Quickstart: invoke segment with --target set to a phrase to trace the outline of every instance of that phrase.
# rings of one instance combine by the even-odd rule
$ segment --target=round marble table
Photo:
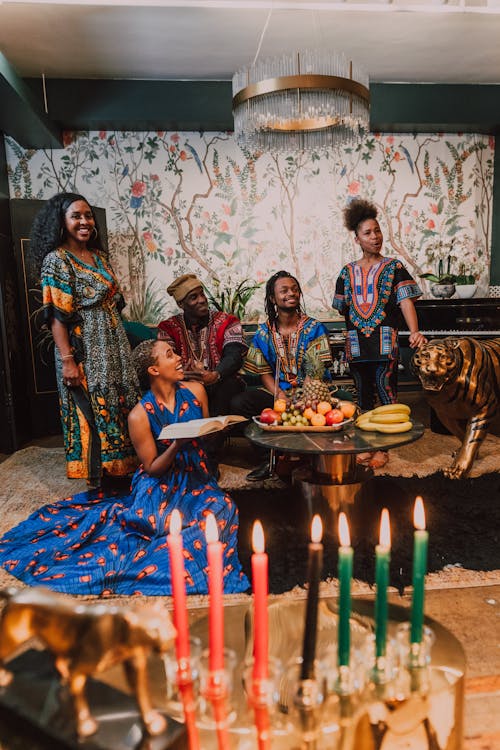
[[[357,463],[356,454],[380,450],[387,451],[411,443],[421,438],[424,433],[424,425],[414,421],[412,429],[407,432],[390,434],[362,431],[351,422],[339,431],[325,432],[289,432],[277,430],[262,430],[255,422],[245,428],[245,436],[257,446],[275,450],[279,452],[311,456],[311,468],[295,470],[293,478],[301,487],[304,496],[310,504],[317,499],[322,498],[336,511],[345,504],[353,503],[360,491],[364,482],[373,476],[372,470]]]

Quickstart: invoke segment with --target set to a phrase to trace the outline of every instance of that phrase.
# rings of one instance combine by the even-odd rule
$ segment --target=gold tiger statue
[[[413,367],[421,382],[428,403],[435,410],[440,421],[453,434],[461,440],[462,444],[450,467],[444,470],[446,476],[459,479],[468,475],[480,446],[487,434],[492,420],[497,413],[500,401],[500,339],[479,340],[469,337],[448,337],[443,339],[433,339],[421,347],[413,356]]]

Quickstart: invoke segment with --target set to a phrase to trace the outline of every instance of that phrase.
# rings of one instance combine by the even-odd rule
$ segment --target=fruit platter
[[[254,416],[253,420],[262,430],[290,432],[332,432],[341,430],[348,424],[352,423],[358,407],[352,402],[336,399],[331,397],[319,401],[308,399],[295,399],[291,398],[276,399],[272,408],[265,408],[259,416]]]

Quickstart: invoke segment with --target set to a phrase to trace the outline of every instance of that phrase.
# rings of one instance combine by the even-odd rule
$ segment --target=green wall
[[[490,285],[500,285],[500,137],[497,137],[495,143],[494,182],[493,207],[492,226],[491,262],[490,267]]]

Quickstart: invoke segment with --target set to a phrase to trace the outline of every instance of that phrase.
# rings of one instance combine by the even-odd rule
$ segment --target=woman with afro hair
[[[402,315],[410,332],[409,343],[412,348],[418,348],[427,341],[418,328],[417,314],[413,300],[421,296],[422,291],[399,259],[384,257],[381,253],[383,242],[383,235],[377,219],[377,209],[375,205],[363,199],[353,199],[344,210],[344,224],[348,230],[354,232],[354,238],[362,252],[361,258],[343,267],[337,280],[333,306],[345,317],[347,330],[346,355],[357,391],[358,404],[363,411],[373,409],[376,393],[382,405],[397,402],[398,328]],[[371,456],[370,460],[373,466],[387,462],[387,456]]]
[[[89,203],[83,196],[73,193],[61,193],[52,197],[35,217],[31,237],[31,247],[34,260],[41,269],[41,278],[43,313],[46,324],[51,329],[55,345],[55,367],[67,464],[67,475],[71,478],[85,478],[91,487],[99,487],[104,473],[111,477],[128,476],[138,463],[127,431],[127,417],[140,395],[137,377],[132,364],[130,347],[120,317],[124,302],[113,272],[105,257],[94,213]]]

